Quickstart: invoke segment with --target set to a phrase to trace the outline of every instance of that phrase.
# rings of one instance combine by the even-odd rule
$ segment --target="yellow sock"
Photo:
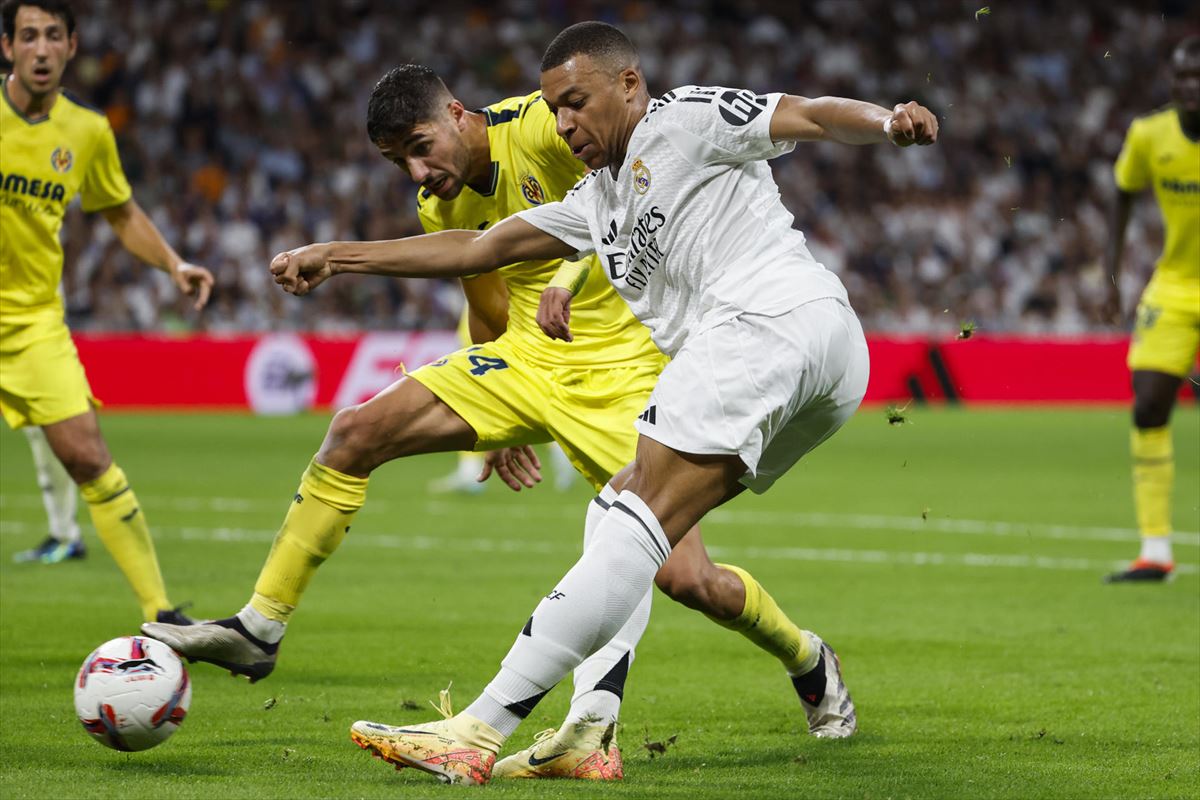
[[[346,475],[319,464],[314,459],[304,473],[297,493],[257,580],[250,605],[269,619],[286,623],[297,605],[315,571],[337,548],[348,531],[355,512],[364,502],[368,480]]]
[[[791,675],[800,675],[815,667],[820,652],[812,647],[810,638],[783,613],[769,593],[746,571],[736,566],[724,564],[716,564],[722,569],[732,572],[740,578],[745,587],[746,602],[742,613],[731,621],[709,617],[717,624],[740,633],[761,648],[780,660]]]
[[[87,504],[90,515],[99,537],[120,568],[136,594],[145,620],[153,622],[158,611],[170,608],[154,547],[144,515],[123,471],[114,462],[101,476],[80,486],[80,493]]]
[[[1135,505],[1139,530],[1142,537],[1167,536],[1171,533],[1171,514],[1170,503],[1174,477],[1173,445],[1169,425],[1158,428],[1148,429],[1134,428],[1131,435],[1131,451],[1133,459],[1133,477]]]

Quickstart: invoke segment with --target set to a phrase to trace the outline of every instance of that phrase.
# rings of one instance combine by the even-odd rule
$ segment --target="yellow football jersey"
[[[61,313],[61,301],[57,291],[63,267],[63,251],[58,237],[67,204],[79,193],[84,211],[94,211],[122,204],[131,198],[131,189],[121,167],[113,132],[104,114],[85,105],[62,90],[47,116],[30,121],[11,104],[5,87],[6,76],[0,75],[0,222],[0,312],[9,322],[46,313]]]
[[[1193,311],[1200,310],[1200,143],[1189,140],[1182,131],[1177,112],[1171,107],[1134,120],[1131,125],[1114,169],[1117,186],[1125,192],[1139,192],[1152,185],[1164,221],[1165,231],[1164,248],[1146,293],[1158,302]]]
[[[585,168],[556,133],[555,120],[538,91],[526,96],[509,98],[481,110],[486,119],[492,165],[490,190],[481,194],[467,185],[456,199],[445,202],[423,189],[418,192],[418,213],[426,232],[450,229],[482,230],[524,209],[562,198],[584,174]],[[570,324],[574,342],[551,341],[535,323],[541,293],[560,266],[560,260],[521,263],[501,269],[509,291],[508,343],[534,362],[554,366],[600,366],[627,362],[644,357],[661,358],[645,327],[635,319],[594,259],[585,285],[572,302]]]

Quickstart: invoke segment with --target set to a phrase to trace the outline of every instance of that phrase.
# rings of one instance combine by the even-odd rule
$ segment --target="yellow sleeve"
[[[557,133],[555,116],[550,112],[544,100],[539,98],[529,110],[522,135],[530,144],[532,152],[536,153],[545,162],[580,177],[587,171],[585,165],[573,156],[567,144]],[[556,200],[560,198],[549,198]]]
[[[121,165],[114,135],[111,128],[105,120],[99,142],[88,165],[87,172],[80,188],[82,208],[86,213],[120,205],[128,201],[132,196],[132,191]]]
[[[1135,120],[1130,126],[1121,151],[1114,166],[1114,174],[1116,185],[1120,190],[1131,193],[1143,191],[1151,184],[1152,178],[1149,168],[1148,137],[1143,135],[1144,126],[1140,120]]]

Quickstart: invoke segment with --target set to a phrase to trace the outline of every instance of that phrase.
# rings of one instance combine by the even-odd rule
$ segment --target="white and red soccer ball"
[[[192,691],[186,667],[170,647],[156,640],[140,636],[128,636],[111,640],[99,646],[85,659],[76,679],[74,692],[77,715],[85,730],[95,739],[106,746],[121,751],[140,751],[156,746],[171,736],[185,718],[190,703]]]

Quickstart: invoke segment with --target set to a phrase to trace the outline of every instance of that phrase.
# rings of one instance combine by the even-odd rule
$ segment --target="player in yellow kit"
[[[0,108],[0,411],[11,428],[39,426],[51,450],[80,489],[98,534],[135,591],[145,619],[188,622],[168,601],[147,524],[124,473],[112,460],[101,434],[88,382],[65,322],[59,288],[64,256],[58,236],[67,204],[78,194],[84,211],[102,213],[127,251],[169,273],[180,290],[197,295],[196,308],[205,305],[213,280],[207,270],[183,262],[136,203],[121,167],[113,134],[105,116],[60,89],[61,76],[78,45],[71,8],[60,0],[10,0],[3,5],[3,53],[13,65],[13,74],[2,76]]]
[[[589,507],[586,537],[617,494],[609,480],[633,459],[636,437],[633,425],[666,361],[595,263],[587,272],[555,260],[523,264],[463,281],[472,312],[487,330],[504,331],[496,340],[468,347],[413,372],[362,405],[339,411],[305,475],[248,605],[233,617],[187,628],[149,624],[142,629],[188,656],[258,679],[272,671],[283,628],[316,568],[337,548],[365,497],[368,474],[390,459],[426,452],[463,449],[488,450],[488,463],[510,487],[532,486],[538,474],[528,445],[555,440],[600,494]],[[477,112],[467,111],[429,68],[410,65],[391,70],[376,86],[368,108],[368,134],[383,154],[421,184],[418,211],[425,230],[484,229],[519,211],[564,196],[585,171],[556,133],[554,117],[538,92],[502,101]],[[648,594],[627,626],[576,672],[571,711],[557,734],[496,765],[496,776],[611,779],[622,776],[620,756],[612,735],[627,671],[650,612]],[[809,638],[781,612],[768,593],[744,570],[712,564],[695,529],[691,531],[659,572],[656,584],[670,596],[750,638],[796,674],[816,661]],[[571,310],[572,342],[552,341],[535,322],[540,297],[548,282],[568,283],[577,291]]]
[[[1172,54],[1172,105],[1133,121],[1114,169],[1118,191],[1107,257],[1112,280],[1108,302],[1109,313],[1115,320],[1120,318],[1119,274],[1126,227],[1136,193],[1152,187],[1165,224],[1165,246],[1138,304],[1133,337],[1128,356],[1135,398],[1131,442],[1135,504],[1142,551],[1129,567],[1106,577],[1109,582],[1162,581],[1173,571],[1170,498],[1174,480],[1174,457],[1169,421],[1182,380],[1194,369],[1200,344],[1200,37],[1193,36],[1180,43]]]

